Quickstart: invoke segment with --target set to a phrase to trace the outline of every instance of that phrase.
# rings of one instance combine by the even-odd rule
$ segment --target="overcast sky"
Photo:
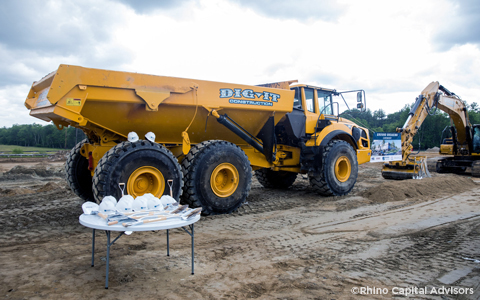
[[[392,113],[413,102],[418,94],[432,81],[437,81],[470,103],[480,101],[480,0],[405,0],[401,1],[367,0],[294,0],[81,0],[2,0],[0,11],[0,127],[16,124],[47,123],[29,116],[24,102],[33,81],[38,80],[64,63],[88,67],[245,84],[256,84],[297,79],[302,83],[337,89],[338,91],[365,89],[367,97],[367,108]]]

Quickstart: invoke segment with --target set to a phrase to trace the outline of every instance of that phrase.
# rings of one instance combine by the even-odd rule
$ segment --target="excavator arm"
[[[401,132],[402,152],[402,161],[393,161],[385,164],[382,170],[382,176],[387,179],[407,179],[429,176],[424,157],[419,157],[411,158],[412,142],[420,127],[428,115],[432,113],[432,109],[437,108],[447,113],[450,117],[457,130],[456,141],[456,152],[463,154],[468,154],[471,137],[468,131],[471,127],[465,105],[459,97],[435,81],[429,84],[421,93],[417,98],[409,113],[407,120],[402,128],[397,128],[397,132]]]

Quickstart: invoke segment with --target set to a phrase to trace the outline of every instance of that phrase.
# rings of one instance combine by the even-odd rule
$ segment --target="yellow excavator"
[[[429,84],[416,99],[414,104],[403,127],[397,128],[397,132],[401,132],[402,152],[402,161],[392,161],[385,164],[382,170],[382,176],[386,179],[395,179],[400,180],[426,177],[430,177],[427,166],[426,157],[418,156],[412,157],[412,142],[413,138],[428,115],[433,113],[433,109],[439,109],[447,113],[450,117],[453,125],[451,129],[452,135],[449,153],[451,156],[438,160],[436,164],[436,171],[439,173],[463,173],[469,168],[473,176],[480,176],[480,125],[471,125],[468,117],[468,113],[464,103],[459,97],[435,81]]]

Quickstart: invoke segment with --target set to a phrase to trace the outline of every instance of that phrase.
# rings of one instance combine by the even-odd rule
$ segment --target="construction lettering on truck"
[[[220,98],[229,98],[233,96],[235,98],[242,98],[255,99],[255,97],[259,98],[263,96],[263,99],[269,101],[277,102],[280,97],[280,95],[269,92],[264,91],[262,92],[255,92],[251,89],[244,89],[244,90],[236,88],[237,89],[222,88],[224,89],[220,89]]]

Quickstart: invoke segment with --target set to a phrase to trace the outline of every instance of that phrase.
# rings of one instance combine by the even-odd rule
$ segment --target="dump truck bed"
[[[209,116],[210,111],[214,109],[235,119],[246,130],[256,136],[270,116],[275,115],[275,124],[288,112],[292,110],[294,92],[290,90],[179,78],[95,69],[69,65],[60,65],[58,69],[32,85],[25,104],[31,115],[46,121],[52,121],[60,128],[68,125],[80,128],[87,132],[99,132],[104,130],[126,138],[129,132],[136,131],[140,137],[151,130],[155,133],[157,142],[177,144],[182,142],[181,132],[188,128],[191,143],[195,144],[205,140],[218,139],[228,140],[237,144],[246,144],[243,140],[234,135],[226,128],[218,124],[214,118]]]

